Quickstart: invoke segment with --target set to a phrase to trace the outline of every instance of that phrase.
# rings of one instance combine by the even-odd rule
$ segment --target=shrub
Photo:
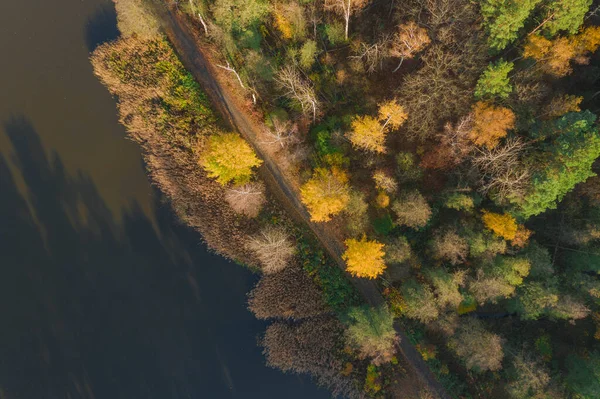
[[[304,271],[296,267],[290,267],[280,272],[263,276],[249,294],[248,304],[250,309],[258,319],[279,318],[296,320],[320,315],[327,312],[320,290]]]

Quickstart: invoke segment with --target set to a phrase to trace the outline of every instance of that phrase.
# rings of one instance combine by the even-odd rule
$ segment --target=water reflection
[[[306,398],[326,397],[325,393],[293,376],[285,376],[274,370],[256,366],[263,362],[254,335],[263,328],[244,308],[243,299],[253,278],[239,267],[205,251],[195,234],[182,226],[174,225],[170,210],[155,197],[157,229],[135,202],[124,212],[119,224],[103,201],[90,178],[84,174],[68,175],[56,153],[49,159],[32,124],[26,117],[18,116],[6,121],[3,126],[14,150],[9,159],[21,173],[27,187],[26,199],[17,189],[6,158],[0,154],[0,291],[0,397],[29,399],[80,398],[108,399],[161,398]]]

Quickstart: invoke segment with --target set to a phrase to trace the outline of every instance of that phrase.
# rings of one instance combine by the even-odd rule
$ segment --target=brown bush
[[[351,379],[342,375],[344,363],[340,360],[339,351],[343,345],[343,327],[335,318],[325,317],[323,318],[308,319],[298,324],[292,324],[284,322],[276,322],[268,326],[262,342],[263,352],[266,357],[268,366],[279,369],[285,372],[306,373],[314,376],[319,384],[328,388],[334,396],[353,398],[364,398],[363,394],[355,388]]]
[[[323,301],[321,291],[302,269],[296,266],[292,266],[282,271],[274,274],[264,275],[249,294],[249,308],[258,319],[280,318],[297,320],[323,314],[328,311]]]

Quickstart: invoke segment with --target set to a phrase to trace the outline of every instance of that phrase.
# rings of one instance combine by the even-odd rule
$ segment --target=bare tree
[[[483,147],[476,149],[477,153],[473,156],[472,161],[473,165],[476,166],[480,173],[480,190],[483,194],[490,192],[501,201],[512,198],[519,198],[524,194],[530,175],[529,170],[525,167],[521,161],[521,154],[527,147],[527,143],[518,138],[509,138],[503,145],[490,149]]]
[[[403,24],[398,27],[399,31],[394,37],[393,44],[390,50],[390,55],[401,58],[399,65],[395,68],[393,72],[396,72],[401,66],[405,58],[412,58],[428,44],[430,43],[430,39],[425,29],[420,27],[415,22],[411,21],[410,22]]]
[[[299,104],[304,114],[312,112],[314,122],[316,119],[316,115],[320,105],[312,84],[303,78],[298,70],[293,66],[286,66],[279,71],[276,77],[276,81],[280,88],[284,90],[286,96]]]
[[[286,267],[294,253],[295,249],[295,244],[291,241],[288,233],[284,228],[270,225],[261,230],[258,235],[249,239],[247,246],[257,257],[261,263],[263,272],[266,274],[274,273],[282,270]]]
[[[349,57],[352,59],[357,59],[361,61],[365,64],[367,73],[372,73],[376,71],[378,64],[380,68],[383,60],[390,56],[390,44],[392,41],[391,35],[383,35],[373,44],[361,43],[357,54]]]
[[[298,126],[288,121],[282,122],[275,118],[273,121],[273,129],[264,129],[263,133],[264,137],[261,141],[261,143],[281,149],[282,149],[291,145],[298,141],[297,132],[298,134]]]
[[[228,188],[225,194],[225,198],[228,203],[236,213],[240,213],[253,218],[257,216],[265,202],[265,188],[263,183],[259,182],[253,182]]]
[[[240,76],[236,70],[230,66],[229,62],[227,62],[227,66],[216,64],[216,66],[225,70],[233,73],[236,77],[241,87],[244,89],[246,88],[244,85]]]
[[[325,0],[325,8],[334,12],[341,15],[344,19],[345,23],[345,39],[348,40],[349,22],[351,15],[365,7],[368,1],[366,0]]]

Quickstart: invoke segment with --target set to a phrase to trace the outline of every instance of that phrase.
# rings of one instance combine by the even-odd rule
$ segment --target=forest
[[[260,341],[268,365],[286,372],[308,374],[340,398],[433,398],[441,396],[414,371],[411,361],[399,350],[401,330],[450,398],[600,399],[600,164],[600,135],[597,118],[600,89],[600,5],[584,0],[115,0],[121,39],[100,46],[90,57],[96,74],[119,101],[118,112],[131,137],[143,147],[149,175],[170,200],[181,220],[198,229],[212,249],[261,273],[261,279],[248,296],[248,306],[257,318],[270,321]],[[218,112],[203,88],[185,68],[162,28],[161,14],[172,11],[191,29],[220,82],[247,116],[257,136],[250,138],[236,131]],[[278,199],[264,174],[265,163],[273,161],[322,234],[344,249],[339,259]],[[360,284],[375,285],[386,302],[373,306],[361,293]]]

